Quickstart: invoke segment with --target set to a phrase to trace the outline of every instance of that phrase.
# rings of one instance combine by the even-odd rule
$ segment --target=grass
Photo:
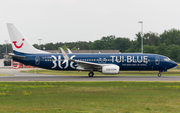
[[[38,69],[37,68],[36,73],[43,74],[59,75],[77,76],[87,76],[89,72],[75,71],[62,71],[50,70],[42,69]],[[120,71],[119,74],[115,75],[118,76],[145,76],[143,75],[149,76],[147,75],[152,76],[158,76],[156,75],[160,72],[156,71]],[[171,69],[166,72],[163,72],[162,75],[165,76],[163,75],[168,76],[180,76],[180,69]],[[33,69],[31,70],[26,71],[22,71],[20,72],[29,73],[35,73],[35,70]],[[106,76],[104,75],[103,74],[99,72],[95,72],[95,74],[94,72],[95,76],[103,76],[101,75]]]
[[[0,73],[0,76],[14,76],[11,74],[6,74]]]
[[[57,112],[80,113],[78,112],[87,113],[92,113],[96,112],[101,113],[105,112],[107,113],[111,112],[128,113],[142,113],[146,112],[153,113],[159,113],[157,112],[165,113],[180,112],[180,82],[0,82],[0,112],[6,112],[10,113],[21,112],[31,113],[35,112],[40,113],[53,112]]]

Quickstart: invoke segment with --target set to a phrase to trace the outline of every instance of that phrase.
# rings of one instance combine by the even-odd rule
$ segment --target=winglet
[[[72,51],[68,48],[67,47],[68,53],[72,53]]]
[[[75,62],[75,60],[69,58],[69,57],[64,50],[60,47],[62,53],[64,58],[64,60],[62,64],[63,64],[67,61],[69,61],[67,60],[71,61]]]
[[[69,57],[63,49],[63,48],[60,47],[62,53],[65,60],[69,60],[70,58]]]

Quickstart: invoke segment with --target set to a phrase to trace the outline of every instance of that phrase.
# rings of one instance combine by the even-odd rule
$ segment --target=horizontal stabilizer
[[[24,59],[27,57],[25,56],[14,55],[13,53],[9,53],[8,55],[14,57],[12,58]]]

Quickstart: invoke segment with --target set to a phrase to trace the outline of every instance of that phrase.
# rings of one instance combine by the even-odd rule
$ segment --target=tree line
[[[141,40],[142,36],[140,32],[136,34],[135,35],[135,39],[133,40],[128,39],[130,38],[122,37],[116,37],[113,35],[109,36],[105,36],[100,39],[101,40],[96,40],[93,42],[89,41],[89,42],[84,41],[70,42],[64,42],[66,43],[58,42],[53,44],[53,43],[42,44],[39,46],[38,44],[34,44],[33,46],[38,49],[41,47],[42,51],[43,49],[48,50],[57,50],[60,48],[58,47],[63,47],[64,49],[68,48],[72,50],[78,50],[76,49],[85,50],[118,50],[122,53],[140,53],[141,51]],[[169,29],[171,30],[166,30],[161,34],[156,33],[152,32],[148,32],[143,34],[143,43],[144,53],[152,53],[157,54],[164,55],[177,62],[180,62],[180,30],[174,29]],[[5,45],[0,45],[0,54],[5,53],[5,49],[6,45],[4,44]],[[8,44],[8,52],[12,51],[12,49],[11,44]],[[2,54],[0,57],[1,58],[2,58]]]

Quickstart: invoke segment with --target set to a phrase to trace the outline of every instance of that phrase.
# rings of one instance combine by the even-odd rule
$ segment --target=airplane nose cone
[[[178,65],[177,64],[177,63],[173,61],[171,61],[170,65],[172,68]]]

